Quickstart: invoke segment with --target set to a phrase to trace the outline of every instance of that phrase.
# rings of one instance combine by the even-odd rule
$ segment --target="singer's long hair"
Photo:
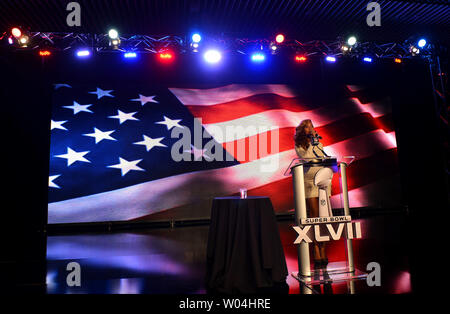
[[[310,145],[310,141],[304,129],[308,124],[312,124],[312,121],[309,119],[304,119],[296,128],[295,134],[294,136],[295,146],[299,146],[306,150],[309,146]]]

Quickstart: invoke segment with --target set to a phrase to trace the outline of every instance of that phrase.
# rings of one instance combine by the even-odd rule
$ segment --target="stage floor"
[[[206,266],[206,250],[209,225],[184,227],[152,229],[122,232],[47,236],[47,294],[80,293],[113,294],[123,293],[162,294],[201,294],[206,293],[204,282]],[[389,214],[361,219],[363,238],[354,241],[354,258],[356,267],[361,270],[365,270],[368,263],[377,261],[381,266],[381,287],[369,287],[364,279],[355,281],[355,294],[390,293],[407,293],[411,291],[410,278],[406,245],[405,216],[401,214]],[[293,243],[297,235],[292,228],[294,221],[279,221],[278,224],[289,273],[287,280],[290,295],[302,293],[297,280],[290,275],[297,270],[297,250]],[[67,287],[66,278],[69,273],[66,269],[68,262],[78,262],[81,268],[81,287]],[[345,294],[350,293],[346,282],[327,285],[315,286],[313,293],[332,294]],[[345,245],[343,239],[327,247],[328,257],[331,263],[345,260]]]

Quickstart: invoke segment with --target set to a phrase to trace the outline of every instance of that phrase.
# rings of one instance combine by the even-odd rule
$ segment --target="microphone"
[[[314,132],[314,134],[309,134],[308,137],[310,138],[311,142],[312,145],[315,146],[319,145],[319,139],[323,139],[322,138],[317,132]]]

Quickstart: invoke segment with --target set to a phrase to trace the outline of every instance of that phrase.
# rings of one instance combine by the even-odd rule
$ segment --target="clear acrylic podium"
[[[319,167],[330,168],[334,174],[339,173],[340,177],[340,195],[341,207],[344,211],[344,216],[350,217],[346,169],[352,163],[355,158],[354,156],[342,157],[338,162],[336,157],[304,158],[294,158],[285,172],[286,176],[292,175],[293,179],[295,214],[295,225],[303,228],[302,221],[307,218],[307,213],[305,197],[305,186],[304,173],[312,167]],[[298,261],[298,272],[293,272],[291,275],[306,286],[334,282],[350,281],[349,291],[354,294],[354,289],[353,280],[366,278],[367,274],[362,272],[355,268],[353,260],[353,250],[352,239],[346,238],[346,261],[330,263],[322,272],[318,269],[311,269],[310,260],[309,243],[303,241],[297,245]],[[330,241],[327,245],[333,245],[334,241]]]

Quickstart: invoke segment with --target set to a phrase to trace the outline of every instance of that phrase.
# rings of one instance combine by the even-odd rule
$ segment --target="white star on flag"
[[[131,101],[140,101],[142,106],[144,106],[146,103],[151,102],[156,103],[160,103],[157,101],[153,99],[157,96],[156,95],[152,96],[144,96],[140,94],[139,93],[139,98],[135,99],[131,99]]]
[[[113,90],[103,90],[99,88],[98,87],[96,92],[88,92],[91,94],[95,94],[97,95],[97,99],[99,99],[103,97],[115,97],[109,93],[113,92]]]
[[[203,157],[208,160],[209,160],[213,159],[209,156],[205,154],[206,149],[199,149],[194,146],[191,143],[191,150],[187,150],[183,151],[186,152],[190,153],[194,155],[194,160],[198,160],[202,158]]]
[[[81,152],[77,152],[73,150],[69,147],[67,147],[67,153],[65,154],[59,155],[55,155],[55,157],[68,159],[67,160],[67,166],[69,166],[75,162],[78,161],[86,162],[90,163],[91,162],[82,156],[87,155],[85,154],[89,153],[89,151]]]
[[[164,116],[164,121],[156,122],[156,124],[162,124],[167,126],[167,130],[169,130],[174,127],[177,127],[184,128],[183,126],[179,125],[179,123],[181,120],[182,119],[177,120],[173,120]]]
[[[65,121],[57,121],[51,120],[51,130],[56,129],[60,129],[68,131],[66,130],[68,129],[61,125],[64,124],[66,122],[67,122],[67,120]]]
[[[118,115],[114,116],[109,116],[109,118],[114,118],[119,119],[120,123],[121,124],[126,121],[129,120],[134,120],[138,121],[140,120],[134,117],[133,116],[133,115],[138,112],[125,113],[119,110],[118,111]]]
[[[49,176],[49,185],[47,186],[55,188],[61,188],[58,185],[53,182],[53,180],[54,180],[60,176],[61,175],[56,175],[52,176]]]
[[[93,137],[95,138],[95,142],[96,144],[104,139],[109,140],[118,141],[109,135],[115,131],[116,130],[106,131],[102,131],[94,127],[94,133],[84,134],[82,135],[87,136]]]
[[[94,113],[91,110],[87,109],[89,107],[93,105],[91,104],[85,105],[81,105],[75,101],[74,101],[72,106],[63,106],[64,108],[71,109],[74,111],[74,115],[80,112],[87,112]]]
[[[128,161],[120,157],[119,158],[119,164],[108,166],[106,167],[112,168],[116,168],[121,170],[121,172],[122,176],[123,176],[132,170],[141,171],[145,171],[145,170],[137,166],[137,165],[142,159],[132,161]]]
[[[140,145],[144,145],[146,146],[146,150],[149,151],[154,147],[157,146],[164,147],[168,147],[164,144],[160,143],[161,140],[165,138],[163,137],[154,139],[149,137],[145,135],[143,135],[144,140],[140,142],[136,142],[132,144]]]
[[[52,84],[54,85],[54,89],[56,90],[62,87],[72,88],[70,85],[66,84]]]

